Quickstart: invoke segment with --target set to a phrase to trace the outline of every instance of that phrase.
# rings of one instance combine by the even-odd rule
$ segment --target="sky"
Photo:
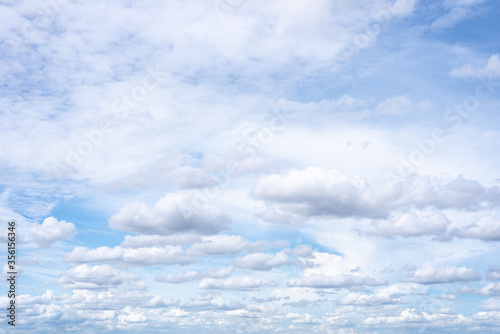
[[[3,221],[0,305],[8,306],[7,222],[16,221],[16,328],[7,324],[6,310],[1,318],[0,333],[317,333],[340,334],[371,333],[488,333],[500,331],[500,114],[500,2],[493,0],[293,0],[202,0],[136,1],[0,0],[0,216]]]

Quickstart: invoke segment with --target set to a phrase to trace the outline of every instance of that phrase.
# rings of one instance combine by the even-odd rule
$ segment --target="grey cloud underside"
[[[480,273],[466,267],[441,267],[437,269],[427,265],[421,267],[409,272],[403,281],[408,282],[412,282],[422,284],[438,284],[443,283],[466,282],[480,281],[482,277]]]
[[[348,274],[342,274],[340,275],[332,276],[316,275],[312,275],[308,277],[304,277],[297,280],[288,282],[287,285],[290,287],[310,287],[322,289],[338,288],[342,288],[358,286],[378,286],[387,284],[387,282],[368,277],[356,276]]]
[[[146,204],[141,202],[136,202],[126,205],[117,213],[112,216],[109,220],[110,227],[117,230],[133,232],[143,234],[160,235],[183,234],[188,233],[206,235],[213,235],[229,228],[230,218],[221,210],[215,206],[210,204],[200,203],[197,199],[187,195],[170,193],[159,199],[152,210],[149,210]]]
[[[200,280],[206,278],[219,279],[228,277],[231,273],[233,269],[232,267],[228,267],[217,270],[195,271],[188,271],[183,273],[175,274],[166,274],[164,273],[156,276],[155,281],[168,283],[175,284],[181,284],[194,281]]]
[[[487,187],[474,180],[467,179],[461,176],[451,180],[447,180],[422,176],[413,176],[402,181],[371,183],[357,177],[348,177],[335,170],[328,170],[314,167],[310,167],[302,170],[292,170],[286,173],[273,175],[260,179],[252,193],[253,197],[265,201],[267,209],[258,215],[265,220],[284,223],[299,223],[309,218],[320,217],[359,217],[380,218],[387,217],[391,211],[426,208],[468,210],[470,211],[494,208],[500,206],[500,189],[496,186]]]
[[[372,222],[372,230],[368,233],[371,234],[386,237],[395,237],[393,236],[409,237],[427,235],[442,235],[446,234],[450,221],[442,213],[436,212],[429,215],[419,217],[415,213],[411,212],[410,213],[395,215],[386,220],[376,220]]]
[[[238,290],[243,291],[254,290],[265,286],[270,287],[274,287],[278,284],[273,280],[261,278],[256,278],[248,276],[238,278],[232,278],[224,280],[217,279],[211,278],[206,278],[202,280],[198,287],[202,289],[232,290]]]
[[[71,269],[62,275],[60,282],[65,289],[106,289],[124,284],[131,278],[124,275],[118,270],[108,265],[104,265],[91,267],[85,265],[80,265]]]

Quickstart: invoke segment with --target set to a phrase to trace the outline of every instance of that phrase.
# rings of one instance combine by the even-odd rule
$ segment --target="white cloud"
[[[219,296],[205,295],[201,295],[194,298],[184,302],[180,302],[180,308],[184,310],[196,310],[200,311],[213,310],[233,310],[245,308],[241,302],[237,301],[224,299]]]
[[[483,0],[446,0],[443,4],[444,9],[449,9],[449,11],[431,23],[431,28],[436,29],[445,29],[450,28],[462,21],[468,18],[471,14],[474,5],[475,6],[485,1]]]
[[[500,299],[498,298],[489,298],[482,303],[482,306],[487,310],[495,310],[499,311],[500,309]]]
[[[260,179],[252,192],[254,198],[264,200],[267,205],[267,209],[259,215],[265,220],[287,223],[296,223],[312,217],[322,216],[347,217],[382,217],[387,216],[389,212],[396,209],[419,208],[431,207],[440,209],[451,208],[474,210],[484,207],[497,207],[500,203],[500,189],[496,187],[484,187],[477,181],[466,179],[461,176],[448,181],[428,177],[416,176],[392,183],[385,182],[371,183],[356,176],[349,177],[336,170],[329,170],[316,167],[309,167],[302,170],[293,170],[280,174],[274,174]]]
[[[59,240],[64,240],[72,238],[77,232],[77,230],[74,224],[64,221],[59,221],[53,217],[45,218],[42,224],[36,224],[31,227],[30,232],[33,237],[34,242],[41,246],[46,247]]]
[[[453,69],[451,73],[452,76],[461,77],[485,78],[488,77],[500,77],[500,58],[499,54],[495,54],[490,57],[485,66],[480,68],[476,67],[471,64],[467,64],[462,67],[458,69]]]
[[[481,242],[491,230],[480,224],[463,228],[478,217],[497,214],[498,191],[486,184],[495,176],[495,99],[493,94],[458,132],[445,128],[448,142],[438,145],[417,170],[423,175],[464,174],[468,178],[448,179],[431,176],[412,176],[389,185],[373,181],[397,166],[397,156],[411,152],[432,127],[448,127],[440,117],[442,108],[471,93],[468,86],[459,84],[451,90],[443,73],[456,55],[453,46],[465,45],[462,34],[429,34],[426,24],[444,7],[450,14],[433,26],[449,26],[470,16],[479,0],[461,0],[419,4],[414,0],[347,0],[287,1],[189,0],[125,2],[70,1],[58,8],[45,27],[38,27],[17,46],[8,45],[8,39],[28,33],[48,2],[2,1],[0,35],[3,45],[0,67],[3,94],[0,100],[0,131],[7,140],[0,150],[2,181],[0,189],[13,188],[0,204],[32,219],[49,217],[50,209],[65,213],[81,232],[77,248],[40,249],[55,242],[50,237],[71,235],[59,226],[50,232],[35,223],[41,236],[19,230],[20,244],[19,261],[24,267],[21,293],[49,288],[63,293],[40,292],[40,296],[20,295],[19,325],[34,332],[111,332],[302,333],[413,332],[426,322],[440,328],[431,331],[482,332],[498,327],[498,313],[477,313],[482,297],[436,300],[446,289],[432,289],[423,284],[397,283],[392,286],[377,286],[385,281],[397,282],[405,265],[416,263],[464,263],[485,274],[485,267],[495,263],[496,242]],[[241,140],[248,148],[272,110],[292,111],[295,115],[271,141],[258,142],[257,155],[250,158],[237,150]],[[236,159],[242,172],[231,179],[212,204],[188,196],[214,184],[212,177]],[[428,238],[445,234],[448,222],[432,210],[442,210],[464,236],[449,243],[429,242]],[[475,34],[474,46],[491,55],[491,35],[480,25],[464,27]],[[247,195],[259,177],[258,187],[280,170],[298,168],[297,176],[271,181],[256,198]],[[102,138],[89,138],[105,115],[117,116]],[[456,307],[467,315],[431,311],[434,302]],[[296,227],[273,225],[253,217],[262,210],[265,220],[306,224]],[[64,162],[79,150],[81,162],[69,168]],[[474,63],[468,76],[485,74],[482,64]],[[145,82],[156,86],[138,103]],[[113,214],[108,226],[119,231],[110,231],[101,224],[103,215]],[[365,235],[372,227],[375,235],[404,237],[383,239]],[[499,289],[492,286],[478,292],[490,296]],[[380,319],[379,325],[362,324],[368,318]],[[493,303],[487,303],[485,310],[498,310]],[[487,272],[490,279],[497,276],[495,268]],[[144,203],[127,204],[134,196]],[[18,223],[30,230],[32,221]],[[417,8],[417,16],[402,20]],[[485,9],[485,22],[494,19]],[[417,112],[435,108],[422,117]],[[330,171],[333,167],[349,175]]]
[[[402,310],[399,315],[391,316],[386,316],[370,317],[364,320],[364,323],[369,325],[380,324],[388,324],[413,323],[417,323],[422,327],[422,323],[426,323],[436,321],[444,318],[443,317],[442,314],[434,314],[430,312],[421,311],[414,308],[412,309],[407,308]]]
[[[325,289],[336,288],[347,288],[355,286],[377,286],[386,284],[386,281],[380,281],[373,278],[367,277],[356,276],[348,274],[344,274],[340,275],[333,276],[317,275],[312,275],[308,277],[299,278],[299,279],[295,281],[291,281],[286,284],[290,287],[309,287]]]
[[[434,29],[444,29],[453,27],[456,24],[466,18],[470,11],[468,7],[454,7],[446,14],[440,17],[434,21],[430,26]]]
[[[186,254],[199,255],[204,255],[225,254],[238,253],[247,247],[249,243],[246,239],[240,236],[230,235],[218,235],[214,236],[203,237],[202,241],[191,245]]]
[[[349,293],[338,302],[342,305],[372,306],[379,305],[399,304],[406,303],[405,299],[403,297],[411,295],[427,295],[427,288],[417,284],[409,284],[401,283],[382,288],[372,294]]]
[[[220,209],[213,205],[197,202],[197,199],[187,195],[169,193],[157,201],[152,210],[148,209],[146,204],[141,202],[136,202],[126,205],[109,219],[109,224],[113,229],[138,233],[143,234],[153,234],[166,235],[180,233],[216,234],[227,228],[230,220]]]
[[[445,2],[444,0],[443,6],[446,8],[451,8],[457,6],[469,6],[479,4],[485,1],[483,0],[446,0]]]
[[[83,264],[71,269],[62,275],[60,282],[63,286],[64,289],[106,289],[118,285],[124,284],[127,281],[120,271],[108,265],[94,266],[90,266]]]
[[[310,245],[300,244],[299,244],[290,251],[290,255],[291,254],[298,257],[309,258],[313,256],[313,250],[311,246]]]
[[[458,292],[462,294],[473,294],[485,296],[500,296],[500,283],[488,283],[488,284],[484,286],[479,288],[469,287],[469,286],[459,289]]]
[[[160,282],[164,282],[174,284],[180,284],[194,281],[199,280],[205,278],[218,278],[216,279],[224,278],[230,275],[233,270],[233,267],[228,267],[217,270],[212,269],[204,271],[188,271],[183,273],[175,274],[166,274],[164,273],[159,275],[158,274],[154,281]]]
[[[68,262],[78,263],[99,262],[121,262],[141,266],[146,265],[163,264],[168,265],[175,264],[179,264],[183,265],[196,262],[196,259],[185,254],[180,246],[173,246],[167,245],[162,247],[151,247],[135,248],[131,249],[118,246],[111,248],[105,246],[89,250],[85,247],[77,247],[71,252],[65,255],[65,260]]]
[[[404,280],[404,281],[422,284],[432,284],[447,283],[462,282],[481,281],[481,274],[467,267],[448,267],[434,268],[427,264],[408,273]]]
[[[126,248],[137,248],[153,246],[170,245],[186,245],[201,241],[201,236],[194,234],[178,234],[176,235],[163,236],[159,235],[142,235],[134,236],[126,235],[121,245]]]
[[[487,279],[490,280],[500,280],[500,267],[496,266],[492,266],[494,267],[489,267],[487,271]]]
[[[423,101],[417,102],[411,101],[408,95],[401,95],[387,98],[379,103],[376,108],[377,113],[383,114],[396,115],[402,115],[419,111],[426,111],[430,106],[430,101]]]
[[[475,222],[462,228],[454,230],[454,234],[460,238],[479,239],[486,241],[500,241],[500,219],[494,218],[489,216],[485,216],[480,218]]]
[[[293,265],[294,261],[289,258],[285,252],[280,252],[276,254],[262,253],[255,253],[244,256],[245,257],[236,258],[233,262],[235,266],[240,268],[252,270],[265,271],[270,270],[274,268],[286,265]]]
[[[272,287],[276,286],[276,282],[272,280],[268,279],[257,278],[249,276],[245,276],[240,278],[232,278],[224,280],[217,279],[211,278],[206,278],[202,280],[198,287],[198,288],[203,289],[210,289],[233,290],[251,290],[266,286],[268,287]]]
[[[420,217],[413,212],[408,213],[393,215],[387,220],[376,220],[372,222],[372,230],[368,233],[385,237],[395,237],[393,236],[409,237],[425,235],[440,235],[446,233],[448,226],[450,223],[448,219],[442,213],[436,212],[432,213],[432,214]]]

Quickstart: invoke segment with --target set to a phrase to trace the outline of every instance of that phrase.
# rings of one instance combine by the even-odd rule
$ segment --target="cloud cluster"
[[[269,287],[273,287],[277,285],[275,281],[267,279],[253,277],[251,276],[246,276],[239,278],[232,278],[225,280],[216,279],[212,278],[206,278],[202,280],[198,287],[201,289],[209,289],[232,290],[251,290],[266,286]]]
[[[245,257],[236,258],[233,262],[236,267],[244,269],[260,271],[265,271],[282,266],[287,265],[292,265],[296,262],[289,258],[286,253],[280,252],[275,254],[265,253],[255,253],[244,256]]]
[[[480,273],[469,268],[465,267],[443,267],[435,268],[429,265],[425,265],[409,272],[403,281],[424,284],[434,284],[445,283],[466,282],[479,281],[483,278]]]
[[[454,230],[454,234],[460,238],[477,239],[488,241],[500,241],[500,219],[489,216],[485,216],[480,218],[476,221],[462,228]]]
[[[412,208],[425,208],[429,207],[440,209],[453,208],[461,210],[476,210],[482,208],[497,207],[500,203],[500,189],[496,186],[486,187],[475,181],[460,176],[451,180],[446,180],[421,176],[416,176],[393,183],[371,183],[358,177],[349,177],[336,170],[331,170],[315,167],[309,167],[302,170],[293,170],[280,174],[273,174],[260,179],[252,192],[254,198],[265,201],[267,209],[259,215],[263,220],[285,223],[297,223],[312,217],[384,217],[394,210],[402,210]]]
[[[408,284],[400,283],[382,288],[372,294],[362,294],[351,292],[340,300],[339,304],[343,305],[366,306],[386,305],[407,303],[403,297],[413,295],[427,295],[427,288],[423,288],[416,284]]]
[[[406,237],[410,237],[426,235],[438,235],[445,234],[450,223],[446,216],[441,213],[437,212],[432,213],[432,214],[420,217],[412,212],[396,215],[392,215],[388,220],[376,220],[372,222],[372,228],[370,234],[386,237],[392,237],[397,236]]]
[[[129,280],[118,270],[108,265],[93,266],[89,266],[86,264],[82,264],[71,269],[62,275],[60,282],[63,286],[64,289],[104,289],[123,284]]]
[[[162,247],[156,246],[152,247],[134,248],[126,248],[119,246],[111,248],[104,246],[93,249],[89,249],[85,247],[75,247],[70,253],[66,254],[65,259],[67,262],[78,263],[105,262],[116,262],[139,266],[160,264],[167,265],[177,264],[184,265],[196,262],[196,258],[185,254],[181,246],[175,246],[167,245]]]

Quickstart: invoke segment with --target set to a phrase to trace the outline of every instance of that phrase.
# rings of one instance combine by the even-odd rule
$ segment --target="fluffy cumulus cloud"
[[[385,182],[373,183],[356,176],[350,177],[336,170],[330,170],[314,167],[309,167],[302,170],[292,170],[282,174],[275,174],[260,179],[252,193],[255,198],[263,200],[269,207],[259,215],[265,220],[287,223],[292,223],[303,220],[307,217],[345,217],[349,216],[360,217],[378,217],[388,215],[391,210],[406,209],[412,207],[423,208],[432,207],[437,208],[478,209],[482,207],[497,207],[500,203],[500,189],[496,186],[486,187],[475,181],[460,176],[454,179],[448,180],[437,179],[428,177],[414,177],[394,183]]]
[[[462,288],[458,290],[459,293],[464,294],[472,294],[484,296],[500,296],[500,283],[489,283],[479,288],[478,288],[467,286]]]
[[[213,205],[198,202],[197,199],[187,195],[169,193],[157,201],[152,210],[148,209],[147,204],[140,202],[136,202],[126,205],[109,219],[109,224],[111,228],[118,230],[133,232],[144,234],[153,234],[166,235],[180,233],[215,234],[223,230],[228,228],[229,218],[223,211]]]
[[[385,287],[384,287],[372,294],[363,294],[352,292],[342,298],[339,302],[339,304],[344,305],[367,306],[385,305],[407,303],[404,297],[414,295],[427,295],[427,289],[417,284],[407,284],[401,283]]]
[[[372,222],[372,227],[371,234],[387,237],[392,237],[396,236],[407,237],[426,235],[440,235],[446,233],[448,226],[450,223],[448,219],[442,213],[436,212],[432,213],[432,214],[420,217],[412,212],[403,214],[395,215],[386,220],[376,220]]]
[[[434,284],[445,283],[464,282],[479,281],[483,278],[480,273],[469,268],[465,267],[440,267],[436,268],[429,265],[425,265],[409,272],[404,280],[407,282],[413,282],[423,284]]]
[[[195,243],[190,246],[188,253],[191,254],[201,255],[214,254],[237,253],[248,247],[252,244],[240,236],[218,235],[214,236],[204,237],[201,242]]]
[[[107,288],[125,283],[124,277],[120,271],[108,265],[94,266],[89,266],[85,264],[74,267],[62,275],[60,282],[65,289],[102,289]]]
[[[500,267],[496,266],[492,267],[489,267],[487,271],[487,278],[490,280],[500,280]]]
[[[233,267],[228,267],[217,270],[212,269],[204,271],[187,271],[183,273],[175,274],[165,274],[165,273],[158,275],[155,279],[156,281],[174,284],[180,284],[193,281],[200,280],[205,278],[216,279],[225,278],[230,275],[233,270]]]
[[[44,247],[49,246],[55,242],[59,240],[64,240],[72,238],[77,232],[77,230],[74,224],[64,221],[60,221],[53,217],[45,218],[41,224],[34,224],[30,229],[30,233],[33,237],[33,241],[37,244]]]
[[[340,275],[333,276],[317,275],[312,275],[308,277],[299,278],[298,280],[287,282],[288,286],[293,287],[311,287],[324,289],[337,288],[347,288],[357,286],[377,286],[386,284],[388,282],[375,279],[370,277],[356,276],[348,274],[344,274]]]
[[[462,228],[456,229],[455,233],[458,237],[462,238],[479,239],[487,241],[500,241],[500,219],[488,216],[480,218],[473,223]]]
[[[167,245],[162,247],[151,247],[135,248],[131,249],[118,246],[111,248],[105,246],[93,249],[89,249],[85,247],[75,247],[70,253],[66,254],[65,259],[67,262],[78,263],[105,262],[121,262],[133,265],[147,265],[162,264],[166,265],[177,264],[187,264],[196,262],[196,258],[185,254],[181,246],[171,246]]]
[[[255,253],[244,256],[245,257],[236,258],[233,262],[235,266],[241,268],[250,270],[265,271],[282,266],[287,265],[293,265],[295,262],[291,259],[290,259],[286,253],[282,252],[276,254],[266,253]]]

